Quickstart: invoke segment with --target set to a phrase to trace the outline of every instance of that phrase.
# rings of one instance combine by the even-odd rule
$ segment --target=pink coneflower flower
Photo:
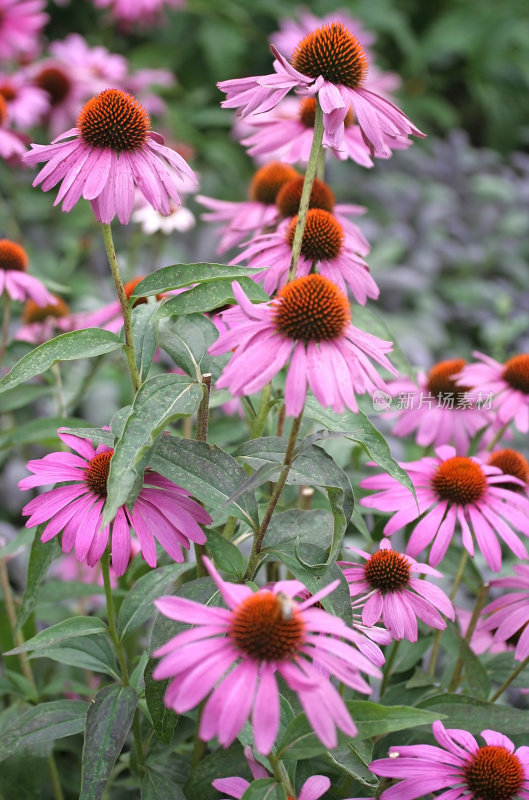
[[[69,329],[68,324],[63,324],[70,314],[67,304],[60,298],[54,295],[55,304],[38,305],[33,299],[26,302],[22,316],[23,325],[16,331],[15,340],[26,341],[35,345],[39,345],[47,341],[56,335]],[[62,326],[59,321],[63,322]]]
[[[229,746],[251,715],[255,747],[262,753],[269,753],[275,741],[279,726],[279,694],[276,677],[277,672],[297,694],[309,721],[317,735],[326,746],[335,748],[337,741],[336,726],[350,736],[356,735],[356,729],[341,697],[322,669],[358,691],[367,693],[371,691],[359,671],[378,677],[380,672],[349,643],[352,633],[342,620],[312,606],[337,587],[337,580],[298,605],[292,598],[305,587],[298,581],[283,581],[254,593],[250,587],[224,582],[208,559],[203,559],[229,609],[207,607],[180,597],[161,597],[154,603],[164,616],[196,626],[176,636],[154,653],[155,658],[164,656],[152,675],[156,679],[173,678],[165,694],[164,703],[179,714],[189,710],[208,697],[202,713],[199,732],[200,739],[208,740],[216,736],[223,747]]]
[[[251,235],[264,229],[271,225],[275,225],[278,219],[278,212],[275,204],[277,195],[283,185],[294,178],[298,177],[299,173],[290,165],[275,161],[260,168],[253,177],[250,185],[249,200],[242,202],[222,201],[202,195],[197,195],[195,199],[210,211],[200,216],[206,221],[227,223],[227,227],[223,230],[221,239],[216,253],[221,254]]]
[[[39,122],[49,107],[48,95],[41,89],[33,85],[30,81],[27,72],[21,70],[14,74],[0,73],[0,94],[6,102],[8,114],[11,123],[23,129],[31,127]]]
[[[45,0],[0,0],[0,61],[7,61],[21,56],[29,56],[34,57],[39,48],[38,39],[41,32],[48,19],[48,15],[44,12]]]
[[[437,586],[414,576],[425,575],[442,577],[441,573],[425,564],[417,562],[409,556],[393,550],[388,539],[383,539],[379,550],[372,555],[356,548],[349,548],[363,557],[367,563],[339,562],[349,585],[351,598],[358,598],[354,603],[355,607],[363,603],[362,622],[369,627],[381,620],[396,641],[405,638],[414,643],[418,639],[417,617],[431,627],[438,629],[446,629],[446,624],[439,611],[453,621],[456,614],[451,602],[444,592]]]
[[[426,548],[433,541],[428,562],[435,566],[441,562],[451,541],[458,522],[462,532],[462,543],[470,555],[474,555],[474,537],[490,568],[497,573],[501,568],[501,549],[497,536],[520,558],[528,558],[526,549],[511,526],[529,536],[529,499],[521,494],[504,488],[505,478],[499,468],[485,464],[481,459],[457,456],[454,447],[446,445],[436,448],[434,457],[426,457],[418,461],[401,464],[412,480],[417,497],[417,503],[411,492],[386,473],[364,479],[360,484],[363,488],[379,490],[377,494],[362,498],[361,505],[383,511],[395,512],[385,526],[384,533],[388,536],[421,517],[410,538],[407,549],[410,555],[415,556]],[[515,483],[519,480],[512,476],[511,481]]]
[[[276,46],[286,57],[290,58],[299,42],[305,37],[323,25],[334,23],[340,23],[350,30],[354,30],[357,39],[364,50],[368,51],[376,40],[376,35],[371,31],[365,29],[362,22],[341,8],[319,18],[307,8],[301,8],[296,11],[297,19],[287,18],[280,20],[280,29],[270,36],[270,42]]]
[[[16,164],[20,164],[21,158],[26,151],[25,137],[11,130],[7,127],[8,115],[7,103],[2,95],[0,95],[0,157],[8,161]]]
[[[74,547],[77,560],[92,566],[101,558],[111,537],[112,566],[117,576],[123,575],[128,565],[131,549],[130,528],[137,534],[143,558],[152,567],[157,566],[156,540],[177,563],[185,560],[181,548],[189,549],[191,541],[204,545],[206,537],[199,525],[211,523],[210,515],[191,498],[188,492],[150,469],[145,470],[143,486],[131,510],[125,505],[120,508],[112,524],[101,530],[102,512],[106,497],[107,483],[113,449],[103,445],[93,446],[91,441],[58,430],[59,438],[79,455],[59,451],[27,463],[27,468],[34,474],[18,482],[20,489],[25,490],[59,482],[67,485],[52,489],[36,497],[25,506],[22,513],[30,516],[25,527],[31,527],[47,522],[40,541],[47,542],[62,531],[62,550],[69,553]]]
[[[344,121],[351,108],[364,135],[372,148],[374,155],[386,157],[391,149],[391,141],[397,137],[405,137],[411,134],[423,136],[413,123],[393,104],[363,86],[368,68],[367,58],[360,44],[350,31],[340,23],[332,23],[322,26],[306,36],[297,44],[289,63],[272,44],[275,74],[224,81],[217,86],[228,95],[222,107],[239,109],[241,116],[269,111],[292,89],[305,96],[317,96],[323,112],[324,130],[323,145],[340,149],[344,136]]]
[[[230,328],[208,350],[213,356],[236,349],[228,365],[217,382],[217,388],[228,388],[234,396],[249,395],[260,390],[289,362],[285,388],[286,413],[290,416],[298,416],[303,409],[308,385],[321,404],[341,414],[346,406],[357,412],[356,395],[386,386],[371,363],[370,358],[396,375],[395,370],[385,355],[392,351],[392,344],[351,326],[351,313],[348,299],[332,282],[320,275],[309,275],[289,282],[272,302],[253,305],[236,282],[232,284],[239,306],[226,311],[222,316]]]
[[[318,800],[327,792],[330,787],[330,779],[324,776],[316,775],[307,779],[304,783],[296,800]],[[213,787],[222,793],[226,793],[229,797],[221,800],[229,800],[229,798],[236,798],[236,800],[241,800],[245,791],[249,788],[250,784],[247,780],[237,777],[215,779],[212,783]],[[271,777],[268,771],[256,760],[250,747],[246,746],[244,749],[244,753],[254,780]]]
[[[161,21],[161,13],[164,7],[171,8],[182,8],[185,4],[185,0],[94,0],[95,6],[101,8],[110,8],[113,15],[117,21],[129,24],[139,22],[143,24],[152,25]]]
[[[529,464],[526,458],[519,452],[511,448],[504,448],[488,454],[487,463],[492,466],[499,468],[505,476],[513,476],[518,479],[515,483],[507,479],[502,482],[498,482],[497,486],[516,492],[527,494],[529,487]]]
[[[371,771],[378,776],[401,780],[381,794],[381,800],[416,800],[437,791],[443,793],[436,796],[452,800],[512,800],[529,797],[529,747],[523,746],[515,750],[513,742],[503,734],[492,730],[485,730],[480,733],[486,744],[480,747],[475,738],[464,729],[446,729],[440,720],[433,723],[433,734],[440,747],[427,745],[393,746],[389,748],[390,757],[376,760],[370,764]]]
[[[465,359],[450,359],[435,364],[428,373],[420,372],[417,377],[417,384],[405,378],[388,384],[388,391],[397,400],[392,405],[398,409],[385,415],[389,418],[396,418],[392,433],[397,436],[405,437],[414,432],[417,443],[423,447],[453,444],[458,455],[467,455],[471,440],[481,430],[486,428],[481,443],[484,447],[495,435],[493,415],[486,408],[487,402],[478,402],[479,396],[470,386],[457,384],[457,380],[466,364]]]
[[[357,302],[364,305],[368,298],[377,299],[380,290],[372,277],[368,266],[359,253],[365,253],[369,246],[359,229],[349,222],[346,228],[331,212],[318,208],[311,208],[307,214],[297,271],[298,276],[307,276],[316,262],[320,273],[346,292],[348,286]],[[265,267],[254,279],[263,283],[265,290],[269,295],[285,284],[290,264],[291,254],[297,221],[297,215],[291,219],[282,221],[275,232],[257,236],[248,242],[238,256],[229,263],[237,264],[244,260],[252,267]]]
[[[9,295],[11,299],[22,302],[30,299],[40,306],[53,305],[57,302],[55,298],[37,278],[27,274],[29,259],[24,249],[18,244],[7,239],[0,239],[0,295],[4,292]]]
[[[76,127],[67,131],[48,146],[32,145],[32,150],[25,155],[25,163],[32,165],[44,161],[48,162],[34,181],[33,186],[42,183],[42,190],[47,191],[62,181],[54,206],[63,201],[62,211],[70,211],[82,196],[90,202],[97,219],[109,224],[116,214],[123,225],[129,221],[134,201],[134,188],[137,187],[152,206],[163,214],[171,213],[171,200],[179,204],[179,197],[173,175],[184,175],[194,180],[194,173],[181,156],[160,142],[161,137],[150,130],[150,120],[142,106],[129,95],[119,89],[107,89],[88,101],[79,114]],[[171,173],[165,164],[172,167]]]
[[[487,619],[483,619],[482,628],[486,631],[495,631],[494,642],[515,645],[515,659],[522,661],[529,655],[529,564],[517,564],[512,567],[516,576],[505,577],[491,581],[491,586],[496,587],[518,589],[516,592],[505,594],[488,604],[482,611],[483,616],[490,615]]]
[[[497,413],[497,421],[500,426],[507,425],[513,420],[515,427],[521,432],[526,434],[529,430],[529,354],[520,354],[510,358],[504,365],[479,352],[472,353],[481,362],[467,365],[461,372],[459,382],[472,385],[485,394],[489,392],[495,394],[493,405]]]

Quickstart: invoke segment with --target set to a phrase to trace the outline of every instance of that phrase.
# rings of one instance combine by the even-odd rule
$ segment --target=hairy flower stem
[[[292,797],[294,791],[287,771],[279,758],[277,758],[273,753],[269,753],[268,758],[274,776],[280,785],[282,784],[287,794]]]
[[[269,410],[270,397],[271,393],[271,385],[269,382],[263,389],[261,393],[258,411],[251,425],[250,438],[255,439],[261,437],[264,431],[265,426]]]
[[[306,170],[294,237],[292,247],[291,261],[287,278],[287,283],[295,278],[300,255],[307,214],[314,180],[318,167],[324,129],[323,124],[323,112],[317,100],[316,102],[315,117],[313,139],[309,158]]]
[[[464,637],[464,641],[469,644],[476,627],[481,611],[484,605],[491,585],[485,582],[478,593],[472,615],[466,632]],[[448,689],[451,692],[456,690],[460,682],[463,666],[463,660],[461,652],[458,657]]]
[[[458,568],[449,598],[453,602],[462,579],[469,555],[467,550],[463,548]],[[437,630],[434,639],[429,667],[429,675],[433,677],[435,674],[435,668],[443,630]]]
[[[102,223],[103,234],[109,265],[114,281],[121,308],[124,323],[125,343],[124,350],[129,370],[132,385],[134,393],[137,392],[141,384],[140,378],[136,364],[133,339],[132,318],[131,308],[127,297],[125,291],[118,264],[110,224]]]
[[[202,374],[202,382],[204,395],[197,412],[196,433],[196,440],[206,442],[207,438],[209,415],[209,405],[211,386],[211,373]],[[207,574],[202,560],[206,552],[205,546],[194,543],[194,547],[196,563],[197,578],[203,577]]]
[[[275,485],[273,490],[263,519],[255,535],[252,549],[245,574],[244,580],[252,580],[256,573],[263,540],[285,484],[291,467],[293,462],[295,447],[300,428],[303,410],[298,417],[294,418],[291,429],[283,463],[283,468]]]
[[[491,452],[499,441],[501,440],[504,434],[508,428],[511,422],[507,422],[500,428],[498,430],[496,434],[486,449],[487,452]]]
[[[2,362],[7,346],[9,338],[9,331],[11,311],[11,299],[8,293],[4,290],[2,297],[2,304],[3,308],[2,323],[0,346],[0,363]]]
[[[488,702],[495,702],[503,693],[515,679],[529,664],[529,656],[527,656],[520,664],[510,675],[499,688],[491,697]]]
[[[110,550],[107,548],[101,559],[102,572],[106,602],[109,632],[119,664],[122,677],[123,686],[130,686],[130,677],[124,650],[117,631],[115,620],[115,613],[110,576]],[[135,745],[136,755],[136,759],[139,770],[143,773],[144,769],[144,759],[140,728],[140,723],[138,711],[136,710],[133,720],[132,729]]]

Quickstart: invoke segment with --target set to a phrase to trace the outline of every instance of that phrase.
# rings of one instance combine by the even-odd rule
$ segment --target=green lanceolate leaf
[[[8,654],[14,654],[24,652],[29,652],[56,645],[72,638],[78,638],[86,635],[106,633],[107,629],[106,625],[101,619],[94,617],[73,617],[62,621],[40,632],[20,646],[16,648]]]
[[[237,490],[247,476],[244,470],[234,458],[216,446],[197,441],[178,438],[174,436],[164,436],[157,443],[149,463],[151,467],[179,485],[184,487],[205,504],[209,510],[222,507]],[[253,492],[246,492],[239,495],[238,499],[226,505],[225,509],[227,513],[245,521],[255,528],[259,522],[257,505]]]
[[[87,703],[76,700],[57,700],[46,703],[42,703],[18,716],[0,732],[0,762],[21,748],[25,748],[38,743],[50,741],[79,733],[84,730],[87,707]]]
[[[508,736],[512,736],[527,733],[527,711],[505,705],[498,705],[464,695],[444,694],[444,695],[426,699],[420,703],[421,708],[426,709],[438,715],[444,715],[446,719],[445,726],[452,728],[463,728],[473,734],[478,734],[485,729],[500,731]]]
[[[232,279],[221,279],[214,281],[200,284],[172,298],[158,308],[156,315],[157,320],[174,315],[178,316],[196,313],[203,313],[221,308],[227,305],[236,303],[232,287]],[[256,303],[269,301],[269,297],[259,285],[248,276],[236,279],[251,302]]]
[[[171,265],[157,270],[144,278],[135,288],[133,297],[144,297],[194,285],[218,281],[220,279],[229,279],[233,280],[243,277],[258,274],[261,270],[253,268],[249,268],[212,263],[199,263]]]
[[[131,726],[139,697],[131,686],[112,685],[104,688],[96,695],[88,710],[86,722],[86,730],[82,758],[82,772],[80,800],[100,800],[117,759],[120,753]]]
[[[148,769],[142,781],[141,788],[141,800],[186,800],[181,787],[162,774],[152,769]]]
[[[66,427],[64,432],[82,438],[89,438],[94,445],[103,444],[109,447],[113,447],[115,439],[111,431],[100,429],[102,428],[88,427],[84,427],[76,428]]]
[[[318,402],[312,397],[308,397],[305,406],[305,414],[323,425],[331,431],[343,431],[345,437],[351,439],[361,445],[370,458],[414,494],[413,485],[408,475],[393,458],[386,440],[382,435],[362,412],[354,413],[348,410],[343,414],[339,415],[330,410],[322,408]]]
[[[115,656],[109,641],[106,636],[98,635],[90,635],[80,638],[69,638],[65,643],[39,649],[32,652],[29,658],[48,658],[62,664],[66,664],[83,669],[108,675],[115,680],[120,680],[120,675],[116,665]]]
[[[273,778],[262,778],[254,780],[242,796],[242,800],[287,800],[287,796],[284,787]]]
[[[460,634],[456,625],[449,622],[442,638],[442,646],[450,652],[450,664],[449,675],[451,675],[459,658],[461,659],[464,670],[464,681],[470,690],[470,694],[479,699],[486,700],[490,694],[491,682],[486,670],[479,658],[472,650],[469,645]]]
[[[141,381],[145,381],[147,377],[157,346],[157,328],[154,322],[154,316],[157,310],[157,304],[142,304],[133,309],[132,314],[132,330],[136,365]]]
[[[211,373],[214,381],[218,377],[223,367],[230,358],[229,354],[213,357],[208,354],[208,349],[216,340],[219,334],[218,330],[211,320],[202,314],[190,314],[182,317],[162,319],[159,325],[159,343],[161,348],[167,352],[177,366],[197,381],[203,373]]]
[[[184,793],[187,798],[196,798],[202,800],[218,800],[220,794],[211,784],[214,779],[228,777],[236,775],[244,778],[250,782],[252,777],[243,753],[243,748],[239,742],[235,742],[227,749],[220,748],[204,757],[192,770],[190,775],[184,786]]]
[[[173,564],[153,570],[142,576],[134,585],[122,601],[118,616],[118,633],[121,639],[136,630],[155,614],[154,600],[163,594],[172,593],[176,580],[193,566],[184,562],[183,564]]]
[[[207,547],[213,558],[217,567],[240,580],[242,580],[245,566],[244,558],[238,547],[216,531],[208,530],[207,535]]]
[[[89,328],[60,335],[39,346],[26,355],[15,364],[7,375],[0,380],[0,393],[12,388],[44,372],[57,362],[93,357],[111,352],[122,347],[122,343],[116,334],[97,328]]]
[[[60,556],[62,552],[56,537],[45,544],[40,541],[45,524],[41,524],[36,530],[30,553],[27,570],[26,586],[22,600],[21,607],[17,617],[17,629],[24,625],[35,606],[40,588],[52,561]]]
[[[198,408],[203,396],[202,386],[191,382],[184,376],[167,374],[155,376],[143,383],[138,392],[120,438],[116,443],[111,461],[107,485],[107,497],[103,514],[103,525],[109,524],[114,518],[119,507],[127,503],[133,503],[143,484],[143,476],[148,460],[157,438],[169,422],[184,415],[190,415]]]
[[[348,701],[346,705],[358,730],[357,735],[354,740],[355,745],[362,740],[396,731],[417,727],[421,725],[431,725],[437,719],[442,719],[443,715],[437,716],[433,713],[424,713],[424,710],[405,706],[386,707],[369,701]],[[283,759],[302,759],[311,758],[327,751],[326,747],[322,744],[312,729],[305,715],[299,715],[289,726],[278,747],[278,756]],[[345,744],[351,740],[339,732],[338,737],[339,745]]]

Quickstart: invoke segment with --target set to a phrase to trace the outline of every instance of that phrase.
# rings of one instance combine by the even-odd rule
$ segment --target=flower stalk
[[[127,297],[125,291],[118,264],[110,224],[101,223],[108,260],[114,282],[123,317],[125,340],[125,344],[124,349],[134,393],[136,394],[141,384],[141,380],[137,369],[134,349],[131,308]]]
[[[196,440],[206,442],[208,429],[209,415],[209,404],[211,388],[211,373],[206,373],[202,375],[202,383],[204,395],[197,412],[196,433]],[[205,546],[195,543],[194,547],[196,562],[197,578],[204,577],[206,573],[202,558],[206,553]]]
[[[323,121],[323,112],[319,103],[316,101],[313,139],[309,159],[307,165],[293,242],[291,258],[289,270],[287,278],[287,283],[295,279],[300,255],[307,214],[309,206],[312,189],[318,168],[323,137],[324,128]]]

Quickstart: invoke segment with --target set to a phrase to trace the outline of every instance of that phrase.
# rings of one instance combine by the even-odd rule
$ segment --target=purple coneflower
[[[442,577],[441,573],[427,565],[417,562],[409,556],[393,550],[388,539],[383,539],[379,550],[372,555],[356,548],[349,548],[363,557],[367,563],[339,562],[349,585],[351,598],[358,598],[354,603],[355,607],[363,603],[362,622],[368,626],[372,626],[381,619],[395,641],[405,638],[414,643],[418,639],[417,617],[431,627],[438,629],[446,629],[446,624],[439,611],[451,620],[455,619],[455,612],[451,602],[444,592],[437,586],[414,576],[425,575]]]
[[[324,145],[340,149],[344,136],[344,121],[351,108],[366,139],[372,148],[374,155],[387,157],[391,150],[391,143],[396,138],[410,135],[423,136],[413,123],[393,104],[363,86],[368,71],[368,62],[360,43],[342,23],[332,22],[317,29],[303,38],[297,45],[289,63],[272,44],[272,51],[275,57],[275,74],[224,81],[217,86],[228,95],[222,107],[239,109],[241,116],[269,111],[292,89],[305,96],[317,96],[323,112]]]
[[[133,23],[138,23],[151,25],[161,21],[160,14],[164,7],[177,8],[182,8],[185,4],[185,0],[94,0],[95,6],[101,8],[109,8],[117,21],[128,24]]]
[[[252,304],[237,283],[231,284],[239,305],[224,312],[221,318],[230,326],[208,350],[213,356],[236,349],[216,385],[220,388],[228,388],[234,396],[249,395],[260,390],[288,363],[285,391],[286,414],[297,417],[303,409],[308,385],[322,406],[331,406],[339,414],[347,407],[358,411],[355,395],[386,386],[371,363],[370,358],[396,375],[395,370],[385,355],[392,351],[392,344],[351,326],[351,311],[347,297],[332,282],[320,275],[309,275],[289,282],[270,303]]]
[[[7,128],[8,116],[8,110],[5,98],[0,93],[0,158],[20,164],[22,156],[27,151],[26,142],[26,138],[22,135]]]
[[[376,760],[370,764],[371,771],[378,776],[401,780],[381,794],[381,800],[416,800],[438,791],[443,793],[435,796],[449,800],[513,800],[517,797],[529,799],[529,747],[523,746],[515,750],[513,742],[503,734],[492,730],[485,730],[480,733],[486,744],[480,747],[473,735],[462,729],[446,729],[440,720],[433,723],[433,734],[440,747],[427,745],[392,746],[389,750],[390,757]]]
[[[19,244],[7,239],[0,239],[0,295],[5,292],[12,300],[23,302],[30,299],[40,306],[52,305],[56,304],[56,299],[37,278],[27,274],[29,260],[25,251]]]
[[[296,800],[319,800],[327,792],[330,787],[330,779],[324,776],[316,775],[307,779],[304,783]],[[243,778],[235,777],[215,779],[211,785],[220,792],[230,796],[226,798],[220,800],[229,800],[233,798],[240,800],[251,784]],[[244,749],[244,753],[254,780],[271,777],[268,771],[256,760],[250,747],[246,746]],[[288,796],[287,800],[295,800],[292,796]]]
[[[46,0],[0,0],[0,61],[8,61],[22,55],[33,57],[39,49],[38,38],[49,17],[44,11]]]
[[[284,184],[293,179],[299,177],[299,173],[291,166],[277,161],[273,161],[256,171],[251,181],[248,200],[243,202],[224,201],[202,195],[197,195],[196,200],[210,210],[202,215],[202,219],[212,222],[219,222],[226,223],[228,227],[224,230],[216,253],[221,254],[246,238],[277,222],[278,218],[278,211],[275,204],[277,195]]]
[[[379,296],[379,289],[371,274],[368,266],[360,255],[369,252],[369,246],[360,230],[350,222],[345,227],[333,213],[321,208],[311,208],[307,213],[297,271],[298,276],[307,276],[317,262],[319,272],[334,283],[345,293],[349,287],[356,301],[364,306],[368,298],[375,299]],[[238,264],[245,259],[251,267],[265,267],[254,279],[263,283],[265,291],[270,295],[285,284],[289,269],[298,215],[282,221],[275,232],[260,235],[249,241],[239,255],[229,263]]]
[[[15,340],[26,341],[35,345],[39,345],[47,341],[55,336],[68,330],[68,324],[64,325],[64,321],[69,318],[70,312],[66,303],[60,298],[54,295],[55,304],[38,305],[34,300],[27,300],[22,315],[23,325],[18,329],[15,335]]]
[[[372,691],[359,672],[379,677],[379,670],[350,644],[352,632],[341,619],[312,606],[338,586],[337,580],[298,605],[292,598],[306,587],[298,581],[282,581],[254,593],[250,587],[224,582],[208,559],[203,559],[228,608],[215,608],[174,596],[161,597],[155,603],[160,612],[169,618],[195,626],[177,635],[155,652],[154,657],[164,657],[153,673],[155,679],[172,678],[164,698],[165,704],[179,713],[190,710],[207,697],[200,721],[199,736],[206,741],[216,736],[223,747],[229,746],[251,715],[255,746],[260,753],[269,753],[277,736],[280,712],[276,672],[296,692],[305,713],[316,734],[327,747],[335,747],[337,743],[336,726],[351,737],[356,734],[355,726],[340,695],[327,676],[333,675],[348,686],[365,693]]]
[[[391,535],[409,523],[419,520],[409,540],[407,550],[413,557],[423,551],[433,541],[428,562],[435,566],[441,562],[452,539],[457,522],[461,528],[463,545],[470,555],[474,554],[474,537],[490,568],[496,572],[501,569],[501,549],[497,536],[520,558],[528,558],[526,548],[510,526],[529,536],[529,498],[504,487],[505,477],[499,468],[486,464],[476,457],[457,456],[454,448],[446,445],[436,448],[434,457],[426,457],[418,461],[401,464],[412,480],[417,497],[417,503],[411,492],[386,473],[364,479],[360,484],[363,488],[379,490],[377,494],[362,498],[361,505],[379,510],[394,512],[384,529],[385,535]],[[510,477],[513,483],[521,483],[517,477]]]
[[[502,364],[479,352],[474,352],[473,355],[480,360],[480,363],[466,365],[462,371],[458,382],[472,385],[483,393],[492,392],[495,396],[493,406],[497,412],[497,419],[500,426],[507,425],[513,420],[515,427],[521,432],[526,434],[529,430],[529,354],[525,353],[514,356]]]
[[[458,455],[467,455],[472,438],[481,430],[486,428],[480,445],[485,446],[495,435],[493,415],[485,407],[485,403],[475,404],[476,397],[471,387],[460,385],[456,382],[466,363],[464,359],[450,359],[435,364],[427,374],[420,372],[417,377],[417,384],[406,378],[389,383],[388,390],[397,401],[397,410],[384,415],[396,420],[392,431],[394,435],[404,437],[416,431],[416,442],[424,447],[450,444],[454,446]]]
[[[30,516],[25,527],[32,527],[47,522],[40,541],[47,542],[62,531],[62,550],[69,553],[74,547],[77,560],[92,566],[102,557],[111,534],[112,568],[118,576],[124,573],[128,565],[131,549],[130,528],[137,534],[143,558],[152,568],[157,564],[156,541],[177,563],[185,560],[181,548],[189,549],[191,541],[204,545],[206,537],[199,525],[211,523],[210,515],[191,498],[188,492],[150,469],[145,470],[142,488],[131,510],[125,505],[120,508],[112,524],[101,529],[103,507],[106,499],[108,477],[113,449],[103,445],[93,446],[92,441],[58,430],[59,438],[78,454],[59,452],[49,454],[41,459],[29,461],[26,467],[34,474],[18,482],[20,489],[25,490],[40,486],[66,482],[66,486],[56,487],[36,497],[25,506],[22,513]]]
[[[0,73],[0,94],[6,102],[9,120],[13,125],[23,129],[29,128],[39,122],[49,107],[49,101],[47,92],[31,84],[27,70],[18,70],[15,74]]]
[[[32,165],[44,161],[48,162],[32,185],[42,184],[42,190],[47,191],[62,181],[54,206],[63,201],[62,211],[70,211],[82,196],[90,201],[97,220],[109,224],[116,214],[123,224],[128,223],[133,207],[135,186],[141,191],[147,201],[157,210],[164,214],[171,213],[170,200],[180,203],[174,176],[183,174],[195,181],[194,173],[180,155],[162,144],[162,137],[150,130],[150,120],[144,109],[133,97],[118,89],[107,89],[88,101],[80,112],[76,127],[67,131],[47,146],[35,145],[25,156],[25,163]]]
[[[483,620],[482,627],[483,631],[495,631],[493,643],[506,643],[508,639],[510,644],[515,646],[515,659],[522,661],[529,655],[529,564],[516,564],[512,567],[516,575],[492,580],[490,586],[495,587],[519,589],[516,592],[505,594],[488,604],[483,610],[482,614],[489,617]]]

